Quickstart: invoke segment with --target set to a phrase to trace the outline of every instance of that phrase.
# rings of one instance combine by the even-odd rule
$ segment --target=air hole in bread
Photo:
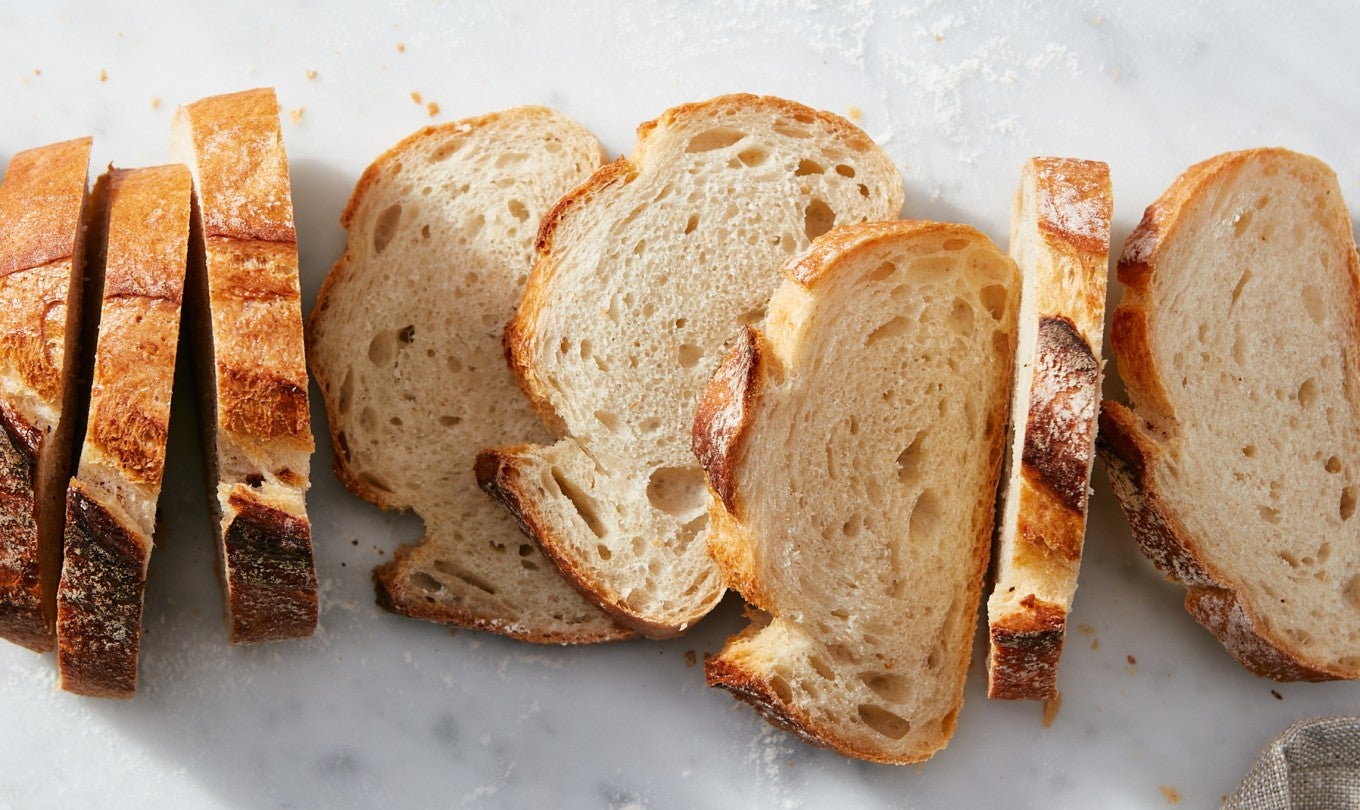
[[[912,729],[909,721],[892,712],[872,704],[860,704],[857,708],[859,718],[869,727],[883,736],[896,740],[905,736]]]
[[[1233,359],[1238,365],[1246,365],[1246,349],[1244,337],[1240,334],[1235,336],[1232,351]]]
[[[507,207],[510,214],[522,223],[528,220],[529,213],[524,203],[517,199],[513,199],[508,202]]]
[[[702,357],[702,351],[697,345],[686,343],[679,346],[677,350],[677,360],[680,366],[684,368],[692,368],[696,366]]]
[[[755,167],[761,165],[768,159],[769,155],[768,151],[762,147],[754,146],[743,150],[738,154],[738,158],[746,167]]]
[[[651,434],[660,429],[661,423],[661,419],[654,417],[648,417],[640,423],[639,428],[643,434]]]
[[[261,487],[265,480],[264,476],[258,473],[250,473],[245,478],[245,483],[251,487],[257,489]]]
[[[1262,520],[1270,524],[1275,525],[1279,524],[1282,518],[1279,510],[1263,504],[1258,506],[1258,511]]]
[[[594,535],[603,539],[606,535],[606,530],[598,514],[598,505],[596,501],[570,482],[558,468],[554,467],[551,471],[552,477],[561,492],[573,505],[580,516]]]
[[[702,153],[731,146],[746,137],[746,132],[734,128],[720,127],[705,131],[693,137],[686,146],[686,153]]]
[[[376,426],[377,415],[375,410],[371,406],[366,406],[361,411],[359,415],[359,426],[366,432],[372,432]]]
[[[363,484],[375,490],[392,495],[393,490],[390,484],[384,479],[370,472],[365,471],[357,474],[356,478]]]
[[[614,431],[618,430],[619,422],[618,417],[609,411],[598,410],[593,413],[594,418],[602,424],[607,430]]]
[[[700,511],[697,515],[682,525],[680,531],[677,536],[676,543],[677,547],[682,548],[687,547],[695,538],[702,529],[706,526],[707,520],[707,515],[706,511]]]
[[[809,202],[804,210],[804,226],[805,234],[809,240],[813,240],[831,230],[836,225],[836,215],[826,202],[820,199],[814,199]]]
[[[1341,493],[1339,507],[1339,514],[1342,520],[1349,520],[1355,512],[1357,501],[1357,487],[1353,485],[1344,487]]]
[[[763,321],[767,313],[766,305],[762,305],[746,311],[739,315],[737,320],[740,325],[747,326],[753,326]]]
[[[770,686],[778,700],[786,704],[792,702],[792,691],[786,679],[782,675],[774,674],[769,681]]]
[[[596,553],[599,558],[604,561],[607,561],[612,558],[612,551],[606,546],[602,544],[597,544],[596,549]]]
[[[387,207],[378,217],[373,231],[372,242],[374,254],[381,254],[390,243],[399,225],[403,207],[399,204],[394,204]]]
[[[905,333],[911,324],[905,316],[898,315],[877,327],[866,336],[865,346],[871,346],[881,340],[899,336]]]
[[[408,577],[408,582],[417,589],[429,593],[436,593],[445,589],[443,584],[425,572],[415,572]]]
[[[1257,448],[1253,443],[1242,447],[1242,454],[1249,458],[1255,458],[1257,454]]]
[[[430,155],[430,163],[441,162],[447,159],[460,149],[464,142],[464,138],[460,137],[455,137],[445,141],[432,151]],[[397,173],[401,172],[400,164],[393,170]]]
[[[956,299],[950,314],[948,322],[950,328],[955,334],[966,337],[973,333],[974,323],[973,307],[963,300]]]
[[[529,571],[537,571],[541,570],[539,565],[531,559],[520,559],[519,563],[522,568]]]
[[[336,441],[340,454],[348,464],[351,459],[351,453],[348,441],[348,437],[344,431],[337,431],[336,436]]]
[[[869,501],[876,506],[881,505],[884,499],[884,495],[882,487],[875,478],[870,478],[865,481],[864,487],[865,489],[865,494]]]
[[[818,676],[828,681],[835,681],[836,678],[834,670],[826,660],[817,655],[811,655],[808,659],[808,663]]]
[[[1296,397],[1300,405],[1305,408],[1311,407],[1316,401],[1317,397],[1316,384],[1315,379],[1310,377],[1301,384],[1297,392]]]
[[[904,703],[911,694],[911,683],[909,679],[892,673],[872,672],[864,672],[859,675],[862,682],[872,691],[881,698],[891,703]]]
[[[641,256],[645,251],[647,243],[647,239],[639,239],[635,244],[632,251],[634,256]]]
[[[371,363],[378,367],[388,367],[396,357],[396,333],[388,331],[383,331],[374,335],[370,342],[367,355]]]
[[[407,325],[397,332],[397,337],[398,341],[408,345],[412,343],[414,339],[415,331],[414,325]]]
[[[579,354],[582,359],[591,359],[593,352],[593,343],[588,339],[583,339],[579,345]]]
[[[1298,569],[1301,563],[1295,555],[1288,551],[1280,551],[1277,555],[1279,559],[1288,565],[1292,569]]]
[[[1310,284],[1305,284],[1301,291],[1301,297],[1306,311],[1312,321],[1316,324],[1322,324],[1326,318],[1326,304],[1319,288]]]
[[[905,483],[913,481],[919,478],[921,472],[922,456],[922,440],[925,436],[924,432],[915,435],[910,443],[899,454],[896,460],[897,469],[899,481]]]
[[[965,238],[949,238],[944,241],[942,247],[943,250],[952,252],[964,250],[971,244],[970,240]],[[951,258],[949,261],[953,261]]]
[[[483,591],[491,596],[497,593],[495,586],[478,576],[462,569],[452,563],[442,559],[438,559],[433,562],[433,567],[439,572],[463,582],[468,585]]]
[[[438,419],[439,424],[446,427],[451,427],[459,425],[463,421],[462,417],[450,415],[441,415]]]
[[[771,125],[771,129],[778,134],[787,137],[801,140],[813,138],[812,133],[802,128],[794,126],[784,121],[776,121]]]
[[[699,216],[696,214],[691,214],[687,220],[683,233],[686,235],[693,233],[697,228],[699,221]]]
[[[870,195],[869,188],[864,184],[862,183],[857,185],[858,190],[861,196],[867,199]]]
[[[800,160],[794,172],[795,176],[821,175],[825,170],[825,166],[815,161],[805,158]]]
[[[1247,231],[1252,219],[1252,212],[1248,211],[1234,215],[1232,222],[1236,237],[1240,237]]]
[[[1239,300],[1243,292],[1245,286],[1250,280],[1252,276],[1252,271],[1248,268],[1244,268],[1240,277],[1231,294],[1231,305],[1235,305]]]
[[[856,171],[853,167],[846,164],[839,164],[834,168],[837,175],[848,178],[854,178],[856,175]]]
[[[926,489],[919,495],[910,515],[909,532],[910,542],[914,545],[921,545],[934,542],[944,511],[940,500],[933,490]]]
[[[867,279],[872,282],[882,281],[888,279],[896,272],[897,268],[895,264],[891,262],[883,262],[868,275]]]
[[[348,369],[339,390],[337,400],[337,409],[340,414],[347,414],[352,404],[354,389],[354,377],[352,369]]]
[[[696,466],[687,467],[662,467],[655,470],[650,477],[647,489],[647,497],[653,508],[677,518],[688,518],[703,511],[705,500],[705,478],[702,469]]]
[[[1326,542],[1321,543],[1316,552],[1316,560],[1318,564],[1325,564],[1330,557],[1331,549],[1330,543]]]
[[[464,365],[460,359],[454,356],[450,356],[446,358],[446,365],[450,372],[456,374],[464,370]]]
[[[853,538],[859,535],[863,525],[863,516],[857,513],[853,515],[841,525],[841,534],[846,538]]]
[[[1353,609],[1360,610],[1360,574],[1355,574],[1345,584],[1342,590],[1342,595],[1345,602]]]
[[[979,300],[994,320],[1001,321],[1006,314],[1008,291],[1004,285],[990,285],[981,289],[979,293]]]
[[[856,664],[858,660],[852,649],[843,644],[836,643],[827,645],[826,649],[833,659],[842,664]]]

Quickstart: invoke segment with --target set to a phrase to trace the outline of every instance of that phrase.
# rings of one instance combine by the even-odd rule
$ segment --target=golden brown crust
[[[151,542],[118,518],[78,481],[72,481],[68,492],[62,584],[58,592],[57,634],[61,689],[79,694],[102,697],[131,698],[136,688],[146,567]]]
[[[892,220],[837,227],[821,237],[807,250],[789,260],[783,267],[783,274],[809,291],[819,286],[835,265],[834,259],[841,259],[851,251],[869,249],[882,242],[900,238],[908,231],[914,234],[938,234],[944,241],[954,236],[971,240],[981,236],[980,232],[967,225],[919,220]]]
[[[738,337],[699,398],[692,430],[692,451],[707,475],[710,487],[734,518],[740,519],[741,510],[737,495],[734,468],[741,452],[752,412],[758,406],[763,355],[761,334],[752,327],[746,326]]]
[[[1064,607],[1040,601],[1032,594],[1021,600],[1021,611],[1008,614],[1001,619],[990,623],[990,646],[988,698],[995,699],[1046,700],[1057,697],[1056,676],[1063,647],[1067,612]]]
[[[1069,158],[1044,157],[1031,159],[1035,173],[1036,191],[1039,202],[1037,223],[1040,231],[1050,239],[1065,243],[1073,252],[1100,258],[1102,265],[1109,252],[1109,232],[1113,209],[1108,166],[1103,162]],[[1104,296],[1100,295],[1093,303],[1103,312]]]
[[[228,497],[228,504],[235,511],[223,532],[223,542],[227,558],[235,562],[227,568],[227,584],[231,605],[229,629],[231,644],[245,644],[310,636],[316,627],[318,609],[309,520],[274,507],[257,498],[245,487],[237,487]]]
[[[0,277],[74,257],[79,218],[86,194],[88,163],[93,139],[86,137],[19,152],[12,157],[0,189]]]

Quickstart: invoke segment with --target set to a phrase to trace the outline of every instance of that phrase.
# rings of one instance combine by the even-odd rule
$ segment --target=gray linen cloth
[[[1243,781],[1224,806],[1228,810],[1293,810],[1299,808],[1322,810],[1353,810],[1360,807],[1360,717],[1329,717],[1302,721],[1294,724],[1264,749]]]

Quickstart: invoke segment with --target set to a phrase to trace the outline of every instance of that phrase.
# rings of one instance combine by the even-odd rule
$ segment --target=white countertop
[[[980,643],[959,727],[948,750],[914,767],[869,766],[802,744],[703,682],[701,659],[744,623],[735,597],[683,639],[592,648],[542,648],[391,616],[374,607],[369,570],[421,532],[416,519],[387,515],[347,494],[332,475],[321,410],[310,505],[322,591],[322,631],[308,641],[234,650],[225,642],[194,432],[179,398],[162,509],[165,525],[150,567],[139,694],[131,704],[84,699],[54,691],[54,659],[0,644],[0,806],[335,807],[539,806],[633,808],[744,807],[1104,807],[1211,806],[1233,789],[1261,745],[1298,718],[1360,710],[1360,683],[1279,685],[1247,674],[1181,607],[1182,589],[1164,582],[1137,552],[1098,467],[1083,572],[1060,678],[1065,701],[1051,729],[1042,727],[1039,705],[986,701]],[[1152,200],[1190,163],[1235,147],[1280,144],[1318,155],[1335,167],[1352,210],[1360,211],[1360,12],[1325,3],[1253,3],[1236,13],[1182,10],[1180,2],[1114,3],[783,2],[487,4],[267,2],[250,1],[171,10],[149,3],[0,4],[0,165],[19,149],[93,133],[97,166],[163,163],[174,105],[212,94],[268,84],[278,87],[293,175],[306,310],[345,240],[337,220],[357,176],[374,157],[415,128],[529,102],[551,105],[587,124],[613,153],[630,151],[634,126],[676,104],[737,90],[777,94],[854,117],[904,168],[908,216],[971,222],[1004,244],[1011,196],[1026,156],[1052,154],[1103,159],[1113,168],[1116,249]],[[411,92],[440,107],[433,119]]]

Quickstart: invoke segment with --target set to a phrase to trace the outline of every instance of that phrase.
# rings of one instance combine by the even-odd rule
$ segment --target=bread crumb
[[[1116,66],[1112,73],[1111,78],[1117,81],[1120,77],[1122,72],[1122,67]]]
[[[1045,701],[1043,707],[1043,717],[1042,722],[1044,728],[1050,728],[1058,713],[1061,705],[1062,699],[1061,692],[1054,697]]]
[[[309,69],[304,73],[309,80],[313,80],[317,77],[318,73],[315,69]]]
[[[406,49],[404,43],[398,42],[396,46],[396,50],[400,53],[404,53]]]
[[[432,101],[427,104],[427,112],[430,118],[438,115],[440,111],[438,103]]]
[[[852,121],[857,122],[861,121],[863,117],[863,112],[860,107],[853,105],[848,108],[848,116]]]
[[[1168,804],[1176,804],[1180,802],[1181,797],[1178,791],[1173,787],[1165,785],[1161,785],[1160,789]]]
[[[1270,689],[1270,693],[1275,699],[1279,700],[1283,700],[1283,697],[1281,693],[1274,689]]]
[[[1093,633],[1095,628],[1091,625],[1082,623],[1084,624],[1078,624],[1077,627],[1078,631],[1084,634],[1089,635]]]
[[[1104,21],[1104,17],[1099,15],[1091,20],[1091,25],[1097,27],[1103,25]]]
[[[410,96],[413,102],[418,105],[422,103],[422,97],[419,91],[411,91]]]
[[[108,78],[107,72],[102,68],[99,73],[99,82],[106,82]]]
[[[1127,655],[1127,661],[1130,666],[1136,666],[1137,662],[1136,658],[1132,655]]]
[[[1093,638],[1090,645],[1090,649],[1095,650],[1099,649],[1100,643],[1099,638]]]
[[[687,667],[691,667],[695,665],[697,660],[696,651],[692,649],[684,651],[684,660]]]
[[[289,111],[289,116],[293,124],[299,124],[303,117],[305,111],[305,107],[298,107]]]
[[[151,108],[154,110],[158,110],[160,106],[161,101],[158,96],[153,96],[151,100]]]
[[[35,76],[41,76],[42,72],[40,68],[35,68],[33,72]]]

